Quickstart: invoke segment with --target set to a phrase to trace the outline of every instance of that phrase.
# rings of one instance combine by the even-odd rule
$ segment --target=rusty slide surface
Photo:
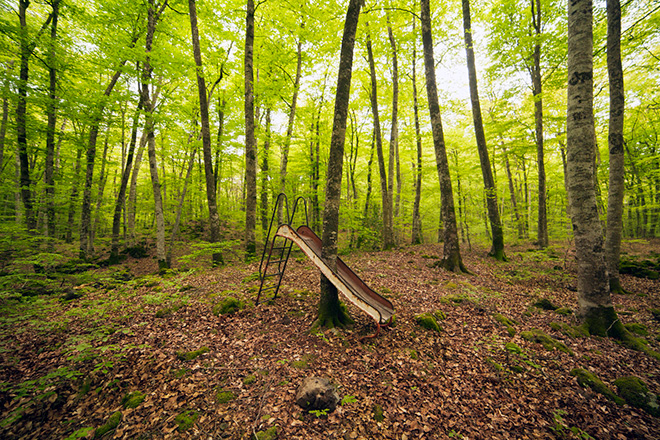
[[[308,226],[300,226],[297,231],[287,224],[283,224],[278,229],[276,235],[286,238],[294,242],[349,301],[373,318],[377,324],[386,324],[394,314],[394,309],[391,302],[372,290],[339,258],[337,258],[337,272],[333,271],[321,258],[322,241]]]

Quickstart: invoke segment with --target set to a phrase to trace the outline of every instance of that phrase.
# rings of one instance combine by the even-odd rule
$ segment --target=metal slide
[[[394,314],[394,308],[391,302],[371,289],[339,258],[337,258],[337,272],[333,271],[321,258],[322,241],[308,226],[300,226],[296,231],[288,224],[281,224],[277,230],[276,235],[287,239],[296,244],[333,284],[344,297],[375,320],[379,332],[381,325],[389,324]]]

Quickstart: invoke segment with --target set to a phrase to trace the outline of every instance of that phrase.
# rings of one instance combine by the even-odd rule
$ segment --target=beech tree
[[[246,258],[254,257],[256,250],[256,239],[255,235],[256,223],[257,189],[257,156],[255,135],[254,106],[254,83],[253,62],[254,28],[255,5],[253,0],[247,0],[244,62],[244,79],[245,95],[244,106],[245,128],[245,183],[246,187],[245,200],[245,242]]]

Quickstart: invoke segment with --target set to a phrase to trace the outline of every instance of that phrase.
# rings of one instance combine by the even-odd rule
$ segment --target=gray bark
[[[244,103],[245,121],[245,183],[246,187],[245,202],[246,215],[245,236],[246,258],[254,257],[256,250],[255,234],[256,224],[257,186],[257,158],[255,134],[254,109],[254,95],[253,86],[254,82],[253,63],[254,23],[255,8],[253,0],[247,0],[244,66],[245,101]]]

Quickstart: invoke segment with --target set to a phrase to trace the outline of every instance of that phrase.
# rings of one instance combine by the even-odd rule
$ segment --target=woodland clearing
[[[374,331],[372,322],[348,305],[356,324],[350,329],[311,334],[309,329],[317,313],[319,273],[302,254],[293,254],[277,299],[255,307],[251,304],[258,289],[258,263],[235,263],[216,269],[175,269],[158,276],[156,259],[128,259],[121,265],[87,271],[87,282],[73,289],[82,296],[68,301],[57,295],[3,296],[0,311],[0,438],[93,438],[105,424],[109,431],[104,438],[136,439],[185,438],[266,438],[268,427],[282,439],[424,439],[594,438],[599,439],[660,438],[660,422],[641,409],[615,403],[604,396],[580,385],[570,371],[580,367],[596,375],[615,393],[614,380],[628,375],[640,377],[656,395],[660,393],[660,361],[646,354],[625,348],[610,339],[575,334],[576,318],[575,265],[573,251],[557,244],[543,251],[526,246],[509,246],[507,264],[487,257],[485,249],[464,250],[464,260],[472,275],[459,275],[430,267],[443,252],[440,244],[424,244],[384,252],[354,253],[342,257],[369,285],[395,303],[396,325],[382,331],[377,338],[360,340]],[[660,323],[651,311],[660,309],[660,281],[622,275],[623,284],[631,294],[612,297],[620,318],[646,340],[651,350],[660,351]],[[342,402],[333,413],[303,414],[295,404],[296,387],[308,376],[326,376],[336,384]],[[657,258],[658,243],[637,240],[624,243],[625,255]],[[566,346],[569,353],[525,339],[520,333],[538,328]],[[440,333],[417,325],[415,315],[440,311]],[[246,306],[233,314],[214,314],[214,307],[228,296],[238,299]],[[543,299],[560,308],[554,311],[533,305]]]

